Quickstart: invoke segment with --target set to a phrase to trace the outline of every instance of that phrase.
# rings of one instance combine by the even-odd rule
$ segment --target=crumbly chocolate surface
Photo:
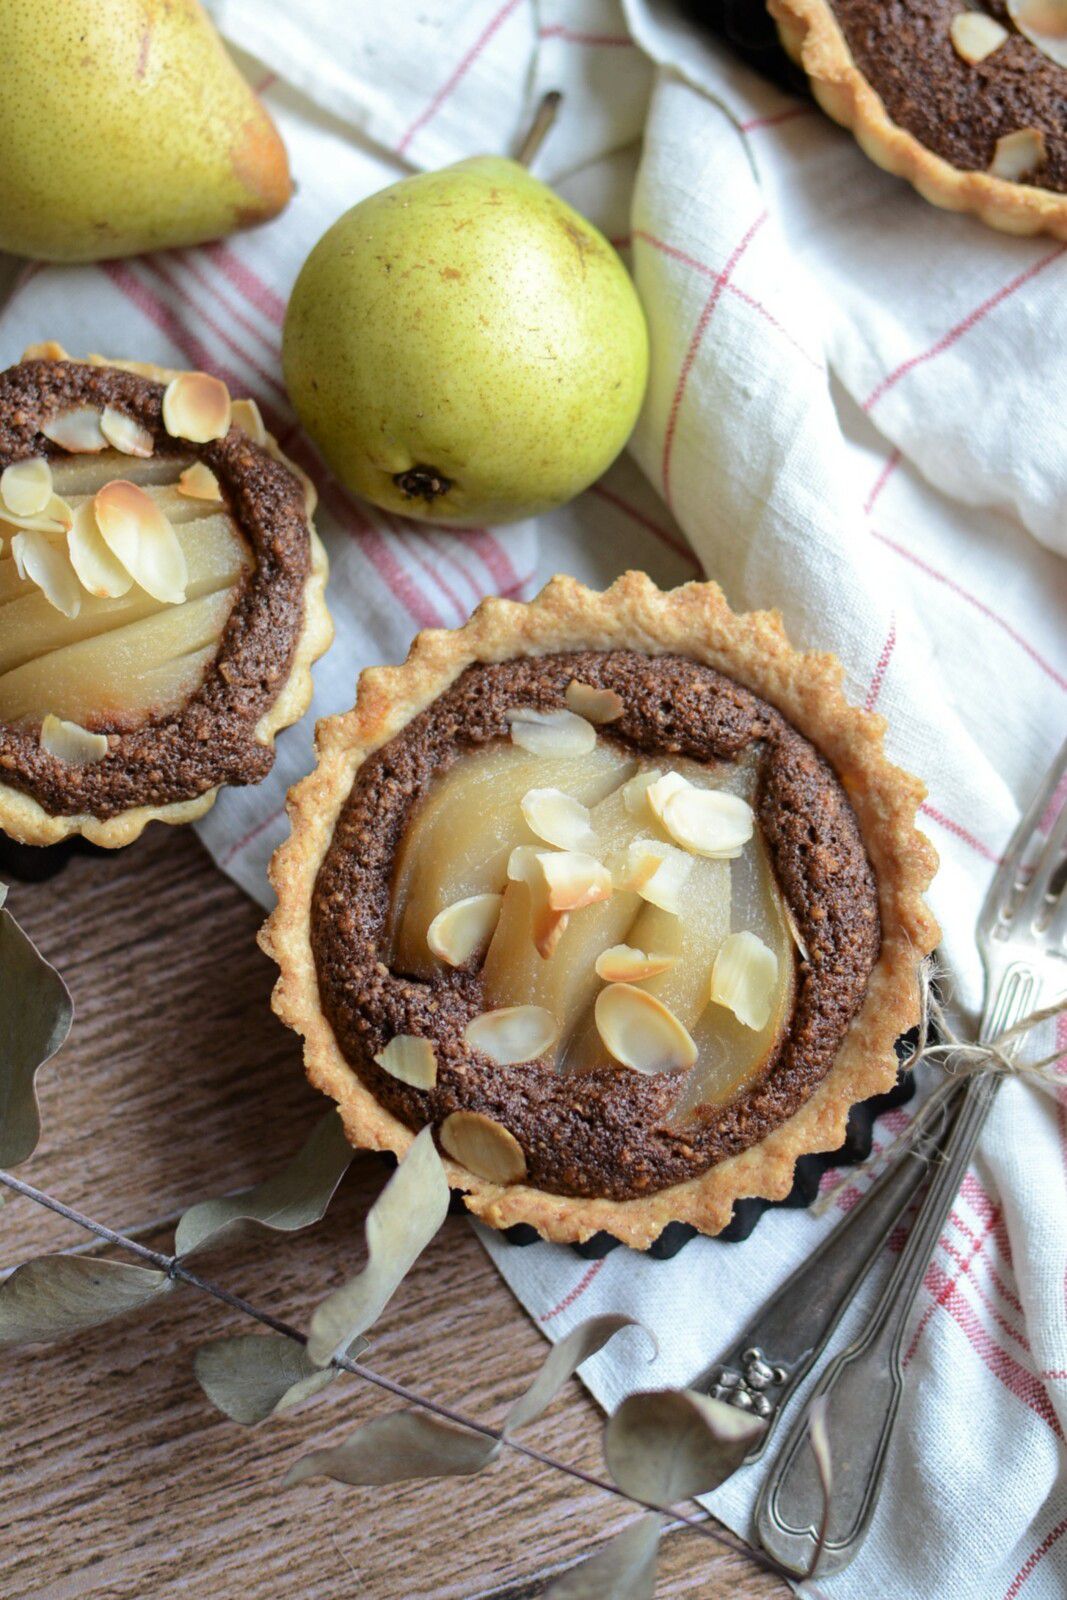
[[[829,764],[773,708],[723,675],[689,660],[617,650],[534,657],[469,668],[446,693],[361,766],[317,878],[312,909],[312,943],[322,1004],[345,1058],[382,1105],[414,1129],[461,1109],[480,1111],[504,1124],[523,1145],[531,1185],[566,1195],[630,1199],[681,1182],[759,1141],[800,1107],[826,1075],[863,996],[881,944],[875,883],[851,807]],[[777,879],[806,945],[808,958],[797,962],[793,1016],[762,1074],[726,1106],[708,1108],[682,1126],[670,1120],[679,1080],[669,1075],[649,1078],[608,1063],[582,1076],[560,1077],[547,1060],[503,1068],[463,1045],[464,1026],[484,1008],[478,972],[448,970],[427,983],[392,972],[386,963],[392,874],[404,828],[434,779],[465,753],[508,735],[507,710],[516,706],[561,707],[571,679],[616,690],[625,704],[623,717],[599,733],[635,750],[709,761],[734,760],[753,744],[760,754],[755,806]],[[438,1084],[428,1092],[408,1087],[381,1070],[372,1059],[399,1032],[432,1038],[438,1061]]]
[[[1036,128],[1044,132],[1047,152],[1044,164],[1027,182],[1054,192],[1067,192],[1067,72],[1014,29],[1004,0],[986,0],[980,8],[1007,27],[1010,37],[984,60],[973,66],[962,60],[952,45],[949,30],[953,18],[964,8],[961,0],[830,0],[856,64],[883,101],[891,120],[958,169],[986,171],[993,159],[998,138],[1023,128]]]
[[[255,555],[256,569],[243,583],[220,639],[218,652],[199,689],[180,712],[123,732],[102,718],[92,724],[97,731],[115,732],[108,755],[94,765],[68,766],[40,749],[38,726],[0,724],[0,780],[31,795],[52,815],[90,814],[104,820],[136,806],[158,806],[192,798],[218,785],[260,782],[273,763],[273,750],[255,741],[254,727],[286,683],[301,630],[311,553],[303,488],[294,474],[234,426],[226,437],[200,446],[170,437],[162,422],[163,385],[119,369],[63,361],[32,360],[0,373],[0,469],[27,456],[66,456],[39,431],[42,423],[75,406],[115,406],[153,433],[156,455],[197,456],[216,474],[235,522]]]

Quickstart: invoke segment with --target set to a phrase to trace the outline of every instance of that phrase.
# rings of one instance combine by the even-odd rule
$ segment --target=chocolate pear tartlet
[[[784,1197],[798,1156],[840,1146],[850,1106],[895,1083],[894,1039],[918,1018],[918,966],[938,935],[921,897],[936,865],[932,848],[913,826],[923,787],[884,758],[881,719],[847,705],[836,659],[792,650],[774,613],[734,614],[710,582],[661,593],[643,574],[629,573],[601,594],[559,576],[530,605],[487,599],[462,629],[421,633],[404,665],[364,671],[354,711],[319,723],[317,769],[289,793],[292,834],[271,863],[278,904],[260,939],[280,967],[273,1007],[303,1038],[309,1079],[337,1101],[352,1144],[402,1154],[419,1128],[432,1123],[452,1182],[476,1216],[499,1229],[526,1222],[550,1239],[575,1243],[600,1230],[645,1247],[673,1220],[717,1233],[741,1196]]]
[[[215,377],[93,357],[80,363],[52,344],[35,347],[0,376],[0,828],[22,843],[45,845],[76,833],[108,848],[128,844],[154,819],[181,824],[205,813],[222,785],[258,782],[272,766],[274,734],[301,718],[311,697],[310,665],[327,649],[333,631],[324,600],[327,558],[313,527],[314,489],[266,432],[254,401],[234,400]]]
[[[784,46],[806,72],[816,98],[828,114],[853,132],[866,153],[886,170],[908,179],[928,201],[951,210],[971,212],[996,229],[1019,234],[1047,233],[1067,240],[1067,4],[1059,0],[863,0],[767,0]]]

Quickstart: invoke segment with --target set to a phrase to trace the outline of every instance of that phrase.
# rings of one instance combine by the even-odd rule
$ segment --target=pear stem
[[[515,158],[518,163],[528,167],[536,156],[544,140],[555,121],[562,98],[561,91],[549,90],[543,97]]]

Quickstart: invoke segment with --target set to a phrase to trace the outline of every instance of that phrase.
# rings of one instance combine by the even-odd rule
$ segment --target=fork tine
[[[1009,911],[1019,869],[1023,856],[1059,786],[1067,772],[1067,741],[1064,741],[1038,792],[1022,817],[1008,844],[1000,865],[992,880],[983,905],[979,921],[983,924],[995,922]]]
[[[1022,934],[1029,931],[1037,921],[1043,909],[1052,878],[1062,859],[1064,847],[1067,842],[1067,801],[1054,820],[1035,865],[1033,875],[1013,915],[1013,919]]]

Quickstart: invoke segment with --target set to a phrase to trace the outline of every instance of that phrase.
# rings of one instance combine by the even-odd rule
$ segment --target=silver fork
[[[913,1228],[862,1334],[827,1365],[812,1393],[825,1396],[835,1481],[827,1540],[818,1568],[825,1577],[845,1567],[857,1553],[870,1525],[903,1387],[902,1344],[918,1291],[1003,1077],[990,1071],[966,1079],[957,1098],[954,1119]],[[1067,806],[1062,808],[1039,849],[1029,877],[1026,869],[1040,838],[1042,819],[1067,771],[1067,743],[1014,834],[984,902],[975,934],[985,970],[986,1002],[979,1037],[984,1042],[994,1039],[1027,1015],[1067,992]],[[807,1573],[817,1548],[822,1501],[804,1415],[797,1419],[763,1486],[756,1508],[756,1527],[763,1548],[791,1571]]]

